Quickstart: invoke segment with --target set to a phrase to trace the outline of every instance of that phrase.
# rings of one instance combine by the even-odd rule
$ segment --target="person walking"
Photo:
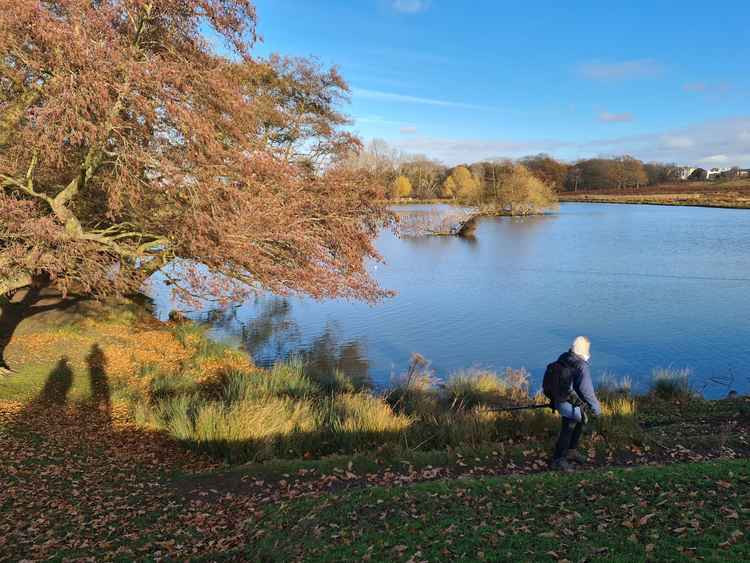
[[[601,405],[595,393],[590,372],[590,340],[584,336],[578,336],[574,340],[569,351],[565,352],[554,362],[548,366],[544,376],[543,391],[552,403],[553,408],[561,415],[561,430],[555,447],[551,464],[551,468],[568,471],[573,470],[570,462],[585,463],[587,459],[577,450],[584,426],[588,421],[588,411],[595,416],[601,415]]]

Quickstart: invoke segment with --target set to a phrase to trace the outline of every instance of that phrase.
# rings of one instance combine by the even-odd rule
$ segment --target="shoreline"
[[[612,195],[588,195],[570,196],[564,195],[560,197],[560,203],[592,203],[607,204],[630,205],[644,205],[705,208],[736,209],[745,210],[750,209],[750,201],[744,202],[704,201],[693,199],[677,199],[663,200],[663,196]]]
[[[750,199],[746,202],[698,201],[691,199],[680,199],[662,200],[663,196],[611,195],[580,195],[574,196],[562,195],[559,200],[559,204],[569,203],[615,204],[620,205],[651,205],[656,206],[710,208],[746,210],[750,209]],[[390,205],[445,205],[457,207],[466,207],[460,203],[443,200],[392,200]],[[523,216],[507,213],[481,213],[480,216]],[[546,215],[550,213],[546,212],[529,215]]]
[[[750,201],[741,203],[733,202],[722,202],[683,200],[673,200],[663,201],[658,197],[622,195],[624,196],[609,195],[595,196],[585,195],[579,196],[560,196],[559,204],[569,203],[615,204],[620,205],[645,205],[675,207],[685,207],[731,209],[746,210],[750,209]],[[466,207],[459,203],[440,200],[393,200],[390,205],[447,205],[457,207]],[[534,216],[551,214],[549,212],[523,215],[513,215],[509,213],[481,213],[480,216]]]

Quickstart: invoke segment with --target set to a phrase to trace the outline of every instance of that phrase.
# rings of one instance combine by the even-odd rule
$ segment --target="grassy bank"
[[[634,190],[591,190],[559,193],[560,202],[620,203],[625,204],[641,204],[708,207],[735,208],[745,209],[750,207],[750,179],[704,182],[687,182],[652,186]]]
[[[18,373],[0,380],[0,399],[17,401],[21,404],[92,405],[105,410],[115,405],[125,409],[134,423],[145,430],[160,432],[190,449],[229,463],[257,462],[276,458],[309,459],[338,454],[367,454],[380,458],[396,458],[419,452],[490,448],[498,444],[528,444],[541,452],[549,449],[558,431],[559,417],[549,409],[498,411],[498,407],[547,403],[543,396],[531,394],[527,371],[508,369],[501,373],[479,370],[459,371],[443,384],[434,379],[424,360],[416,354],[410,369],[385,392],[374,393],[365,383],[351,380],[339,372],[315,370],[300,361],[283,362],[271,369],[256,368],[244,352],[207,339],[204,329],[191,323],[159,323],[134,303],[107,304],[85,303],[29,319],[20,327],[5,354],[11,364],[18,366]],[[628,389],[609,381],[600,386],[604,412],[597,422],[597,431],[586,439],[593,460],[605,461],[614,449],[642,447],[647,441],[641,425],[650,412],[668,410],[669,402],[676,399],[701,408],[709,403],[690,393],[685,372],[659,372],[651,395],[634,397]]]
[[[410,371],[387,392],[379,394],[339,373],[314,370],[296,360],[269,369],[256,368],[244,353],[207,339],[203,328],[190,323],[160,324],[132,304],[106,305],[88,302],[69,309],[31,318],[20,327],[5,355],[11,364],[18,366],[18,373],[0,380],[0,398],[25,404],[48,403],[59,405],[94,404],[105,410],[117,404],[127,409],[133,421],[142,429],[161,432],[192,449],[231,463],[284,458],[310,459],[333,454],[372,452],[393,457],[405,452],[479,446],[517,440],[533,440],[546,444],[555,438],[558,422],[556,416],[547,409],[495,413],[494,407],[543,402],[544,398],[529,394],[529,376],[524,370],[510,370],[500,373],[473,370],[458,373],[444,385],[438,385],[419,357]],[[638,440],[634,401],[624,396],[606,401],[600,429],[614,442]]]

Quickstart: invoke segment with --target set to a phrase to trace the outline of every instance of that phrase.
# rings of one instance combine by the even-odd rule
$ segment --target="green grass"
[[[526,561],[563,560],[605,560],[609,561],[680,560],[691,556],[713,561],[750,559],[748,516],[750,512],[750,467],[745,460],[715,462],[579,473],[571,475],[545,474],[523,477],[504,477],[423,483],[403,488],[369,488],[313,499],[297,501],[270,509],[263,519],[247,531],[248,537],[259,538],[242,556],[254,561],[285,561],[297,558],[316,561],[499,560]]]

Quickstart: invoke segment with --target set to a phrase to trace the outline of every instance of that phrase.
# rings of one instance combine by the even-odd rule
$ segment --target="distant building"
[[[715,167],[707,171],[707,180],[716,179],[722,177],[727,176],[731,169],[727,167],[721,168]]]
[[[715,167],[710,169],[706,169],[706,180],[714,180],[722,178],[727,178],[750,177],[750,168],[746,169],[742,169],[735,167]],[[696,179],[696,176],[691,177],[695,171],[700,168],[689,166],[679,166],[675,168],[675,177],[680,180]]]
[[[676,175],[679,180],[687,180],[696,168],[688,166],[678,166],[676,169]]]

